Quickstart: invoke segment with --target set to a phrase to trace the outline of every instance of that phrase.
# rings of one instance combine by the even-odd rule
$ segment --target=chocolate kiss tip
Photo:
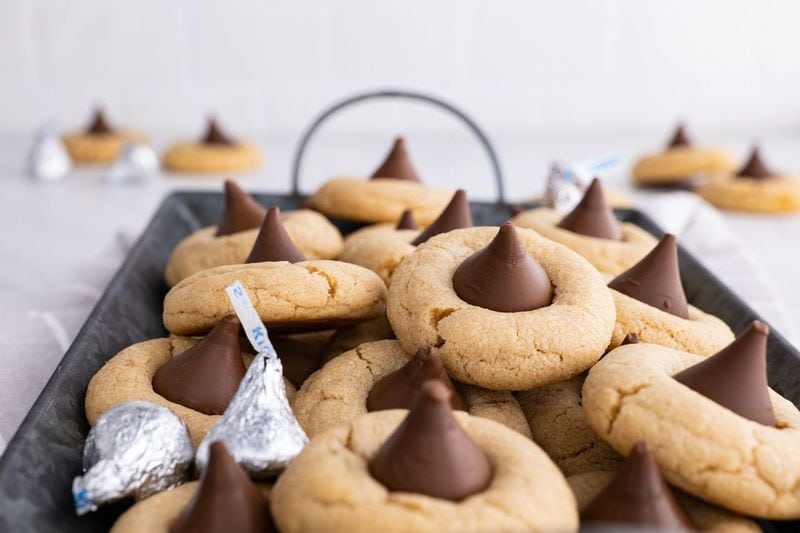
[[[380,166],[372,173],[371,178],[389,178],[407,180],[417,182],[421,181],[412,163],[407,151],[405,141],[403,137],[397,137],[390,151]]]
[[[436,235],[458,229],[472,227],[473,225],[470,208],[466,193],[463,189],[458,189],[448,204],[440,214],[411,244],[415,246],[418,246]]]
[[[549,276],[539,263],[528,253],[520,239],[514,226],[507,221],[500,228],[497,234],[489,244],[465,259],[455,272],[452,279],[454,289],[459,298],[472,305],[500,312],[517,312],[534,310],[549,305],[553,297],[553,289]]]
[[[417,400],[405,419],[383,444],[369,465],[370,473],[389,490],[421,494],[454,501],[459,501],[484,490],[491,483],[492,475],[491,466],[484,452],[456,421],[450,407],[451,391],[440,380],[429,380],[424,383]]]
[[[666,312],[685,319],[689,318],[687,300],[681,282],[677,254],[677,242],[673,234],[666,234],[661,240],[643,259],[609,283],[608,287],[628,296]]]
[[[202,140],[202,144],[208,144],[229,145],[233,144],[232,139],[225,134],[214,116],[210,116],[208,120],[207,130],[205,135]]]
[[[730,344],[718,353],[675,375],[674,379],[728,409],[745,418],[766,426],[775,426],[775,420],[767,382],[766,348],[769,329],[767,325],[759,321],[755,321]]]
[[[233,315],[227,315],[196,345],[171,359],[155,372],[152,383],[155,392],[168,400],[208,415],[222,415],[238,389],[246,370],[241,355],[239,340],[240,321]]]
[[[413,215],[413,213],[410,209],[406,209],[402,214],[396,226],[396,230],[403,230],[407,229],[411,230],[415,230],[420,229]]]
[[[278,207],[272,207],[267,211],[252,249],[244,264],[267,262],[287,261],[293,263],[304,261],[307,259],[293,242],[280,219],[280,211]]]
[[[639,343],[639,339],[638,334],[631,332],[633,333],[628,333],[624,338],[621,344],[622,345],[636,344]]]
[[[583,235],[610,240],[622,240],[622,235],[620,226],[605,198],[600,180],[594,177],[581,200],[572,211],[565,216],[558,225],[558,227]]]
[[[222,218],[217,226],[216,236],[222,236],[257,228],[261,225],[265,215],[265,210],[252,196],[244,191],[233,180],[226,180],[224,184],[225,196],[225,206]]]
[[[737,175],[741,177],[760,179],[771,177],[775,175],[765,164],[762,157],[758,146],[754,145],[749,158],[745,165],[740,169]]]
[[[392,409],[408,409],[412,407],[417,398],[424,383],[432,379],[438,380],[445,384],[451,394],[450,402],[453,409],[467,411],[467,404],[455,388],[446,371],[436,348],[429,346],[423,346],[417,350],[416,354],[404,365],[399,369],[376,382],[369,394],[367,400],[367,407],[370,412],[374,411]]]
[[[643,526],[672,531],[694,531],[696,526],[677,501],[672,491],[661,476],[657,465],[644,442],[638,442],[633,448],[614,478],[595,498],[584,510],[581,515],[581,523],[606,524],[626,524]]]
[[[102,108],[98,107],[94,111],[92,120],[89,126],[87,127],[86,132],[90,134],[103,135],[113,133],[113,130],[107,120],[104,112]]]
[[[683,123],[679,123],[668,145],[668,148],[683,147],[691,146],[691,142],[685,130],[685,126]]]
[[[267,502],[245,472],[236,462],[222,442],[214,442],[210,445],[208,465],[201,478],[199,486],[192,498],[178,517],[174,520],[169,529],[170,533],[185,533],[201,531],[234,531],[248,533],[261,533],[265,531],[274,531],[269,514]]]

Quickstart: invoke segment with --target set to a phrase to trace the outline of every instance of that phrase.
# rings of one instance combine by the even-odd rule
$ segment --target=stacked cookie
[[[186,422],[196,446],[224,412],[252,357],[240,342],[240,325],[223,289],[240,280],[269,332],[283,365],[292,411],[311,441],[278,478],[254,485],[221,445],[213,446],[202,479],[140,501],[117,521],[116,531],[132,531],[144,524],[151,530],[192,531],[199,524],[224,524],[231,511],[241,519],[237,531],[437,530],[574,531],[580,526],[755,530],[755,522],[743,517],[800,518],[800,467],[788,451],[799,439],[800,412],[766,386],[766,328],[758,322],[737,339],[723,321],[688,304],[681,282],[675,237],[667,235],[659,241],[634,226],[619,223],[605,201],[600,183],[594,181],[577,208],[563,218],[545,210],[525,213],[499,227],[474,227],[464,191],[446,192],[435,216],[425,215],[430,192],[417,179],[403,142],[399,140],[373,179],[336,178],[313,196],[314,207],[338,219],[375,222],[343,239],[320,212],[266,210],[233,184],[227,184],[225,213],[217,227],[200,230],[175,247],[165,275],[171,288],[164,301],[164,325],[173,335],[131,346],[110,360],[89,385],[85,407],[90,423],[115,404],[141,398],[170,407]],[[359,213],[355,204],[374,195],[375,205]],[[350,204],[335,199],[340,186],[349,189]]]

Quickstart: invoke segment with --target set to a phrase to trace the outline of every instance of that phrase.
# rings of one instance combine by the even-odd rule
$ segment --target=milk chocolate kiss
[[[104,112],[101,108],[96,108],[92,120],[86,130],[86,133],[94,135],[104,135],[113,133],[113,128],[109,125]]]
[[[421,182],[414,168],[406,149],[405,141],[403,137],[396,137],[392,148],[381,165],[372,173],[371,178],[390,178]]]
[[[153,390],[168,400],[209,415],[219,415],[223,414],[245,374],[245,367],[242,360],[239,341],[240,322],[233,314],[223,318],[200,342],[188,350],[173,358],[158,369],[152,380]]]
[[[684,124],[679,124],[676,129],[668,145],[668,148],[684,147],[688,147],[692,144],[689,138],[686,133]]]
[[[283,225],[280,218],[280,211],[278,207],[272,207],[267,211],[252,249],[245,262],[246,264],[270,261],[287,261],[293,263],[307,260],[306,258],[293,242]]]
[[[437,380],[431,380],[424,383],[417,400],[405,419],[381,447],[369,465],[370,473],[389,490],[414,493],[455,501],[460,501],[485,489],[492,479],[491,466],[484,452],[461,427],[454,418],[450,405],[450,391],[445,384]]]
[[[489,244],[464,260],[453,275],[453,286],[456,293],[462,300],[476,306],[501,312],[513,312],[528,311],[547,306],[552,302],[553,288],[548,275],[539,263],[527,252],[514,227],[510,222],[506,222],[500,228],[497,234]]]
[[[638,344],[639,342],[639,338],[637,333],[631,332],[633,333],[628,333],[624,338],[620,345]]]
[[[768,389],[766,370],[766,347],[769,330],[767,325],[759,321],[755,321],[728,346],[713,356],[675,375],[674,379],[728,409],[748,419],[767,426],[775,426],[775,420]]]
[[[681,282],[677,256],[677,246],[675,237],[671,234],[666,234],[655,248],[636,264],[609,283],[608,287],[635,299],[681,318],[688,319],[688,305]]]
[[[657,465],[644,442],[638,442],[620,468],[615,477],[603,490],[584,510],[581,515],[581,524],[626,524],[661,530],[687,530],[694,531],[696,527],[690,517],[680,506],[671,490],[662,478]]]
[[[580,234],[607,240],[621,240],[622,236],[619,224],[605,198],[599,178],[594,178],[585,192],[583,197],[573,210],[564,217],[558,225],[558,227]]]
[[[222,218],[217,226],[216,236],[222,236],[257,228],[261,225],[265,215],[265,209],[249,194],[244,191],[234,182],[226,179],[224,186],[225,194],[225,206]]]
[[[465,190],[459,189],[445,208],[440,214],[411,244],[417,246],[425,242],[432,237],[441,233],[445,233],[455,229],[472,227],[473,225],[470,209]]]
[[[406,229],[415,230],[420,229],[414,218],[413,213],[410,209],[406,209],[402,214],[396,226],[396,230],[402,230]]]
[[[273,532],[275,529],[270,516],[267,502],[247,474],[235,461],[222,442],[213,442],[209,448],[208,465],[200,480],[199,486],[191,499],[181,513],[170,525],[169,533],[225,533],[230,532],[255,533]]]
[[[420,347],[414,356],[403,367],[379,380],[373,387],[367,399],[367,407],[369,411],[374,411],[392,409],[410,409],[414,404],[424,382],[433,379],[438,380],[445,384],[451,393],[450,402],[453,409],[467,411],[467,405],[462,397],[455,388],[443,365],[436,348],[429,346]]]
[[[202,144],[223,145],[233,145],[233,140],[224,133],[215,117],[211,117],[208,121],[207,130],[205,135],[202,140]]]
[[[751,154],[746,164],[741,168],[737,174],[738,176],[743,177],[757,179],[762,179],[775,176],[776,174],[765,165],[761,156],[759,146],[753,146]]]

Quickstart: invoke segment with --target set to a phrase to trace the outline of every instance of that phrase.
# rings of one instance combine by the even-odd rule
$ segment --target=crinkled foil
[[[105,412],[90,431],[85,442],[83,458],[83,475],[74,478],[72,490],[76,512],[79,516],[95,510],[101,505],[132,496],[139,499],[179,485],[187,478],[193,458],[192,442],[184,422],[168,408],[144,401],[135,401],[118,405]]]
[[[207,463],[209,445],[216,441],[222,441],[239,464],[255,478],[266,478],[280,473],[308,442],[308,438],[295,417],[287,400],[281,363],[270,343],[267,350],[256,355],[236,393],[220,421],[207,434],[198,449],[196,459],[197,466],[203,471]]]
[[[545,205],[558,211],[564,213],[569,212],[580,200],[583,194],[584,186],[579,177],[564,164],[556,162],[552,164],[550,172],[547,179],[547,186],[544,198]]]
[[[64,178],[72,168],[72,162],[60,138],[55,134],[50,126],[46,125],[38,130],[34,138],[34,142],[27,156],[26,167],[27,174],[32,178],[43,181],[55,181]]]
[[[106,181],[112,184],[122,185],[135,184],[143,182],[156,173],[159,167],[158,155],[154,151],[149,145],[126,143],[117,159],[106,176]]]

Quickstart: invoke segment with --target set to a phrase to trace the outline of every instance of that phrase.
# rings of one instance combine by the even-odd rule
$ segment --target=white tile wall
[[[729,135],[758,136],[800,132],[800,2],[789,0],[679,0],[671,1],[611,0],[580,1],[476,0],[305,0],[114,0],[1,0],[0,5],[0,129],[29,129],[51,115],[66,125],[81,125],[94,102],[104,102],[117,120],[146,130],[194,135],[208,110],[217,110],[227,124],[243,134],[294,136],[323,105],[351,92],[374,86],[416,87],[446,96],[469,110],[494,133],[546,136],[661,135],[677,117],[687,118],[699,131]],[[426,111],[389,104],[351,112],[338,123],[339,131],[352,133],[448,127],[448,122]]]

